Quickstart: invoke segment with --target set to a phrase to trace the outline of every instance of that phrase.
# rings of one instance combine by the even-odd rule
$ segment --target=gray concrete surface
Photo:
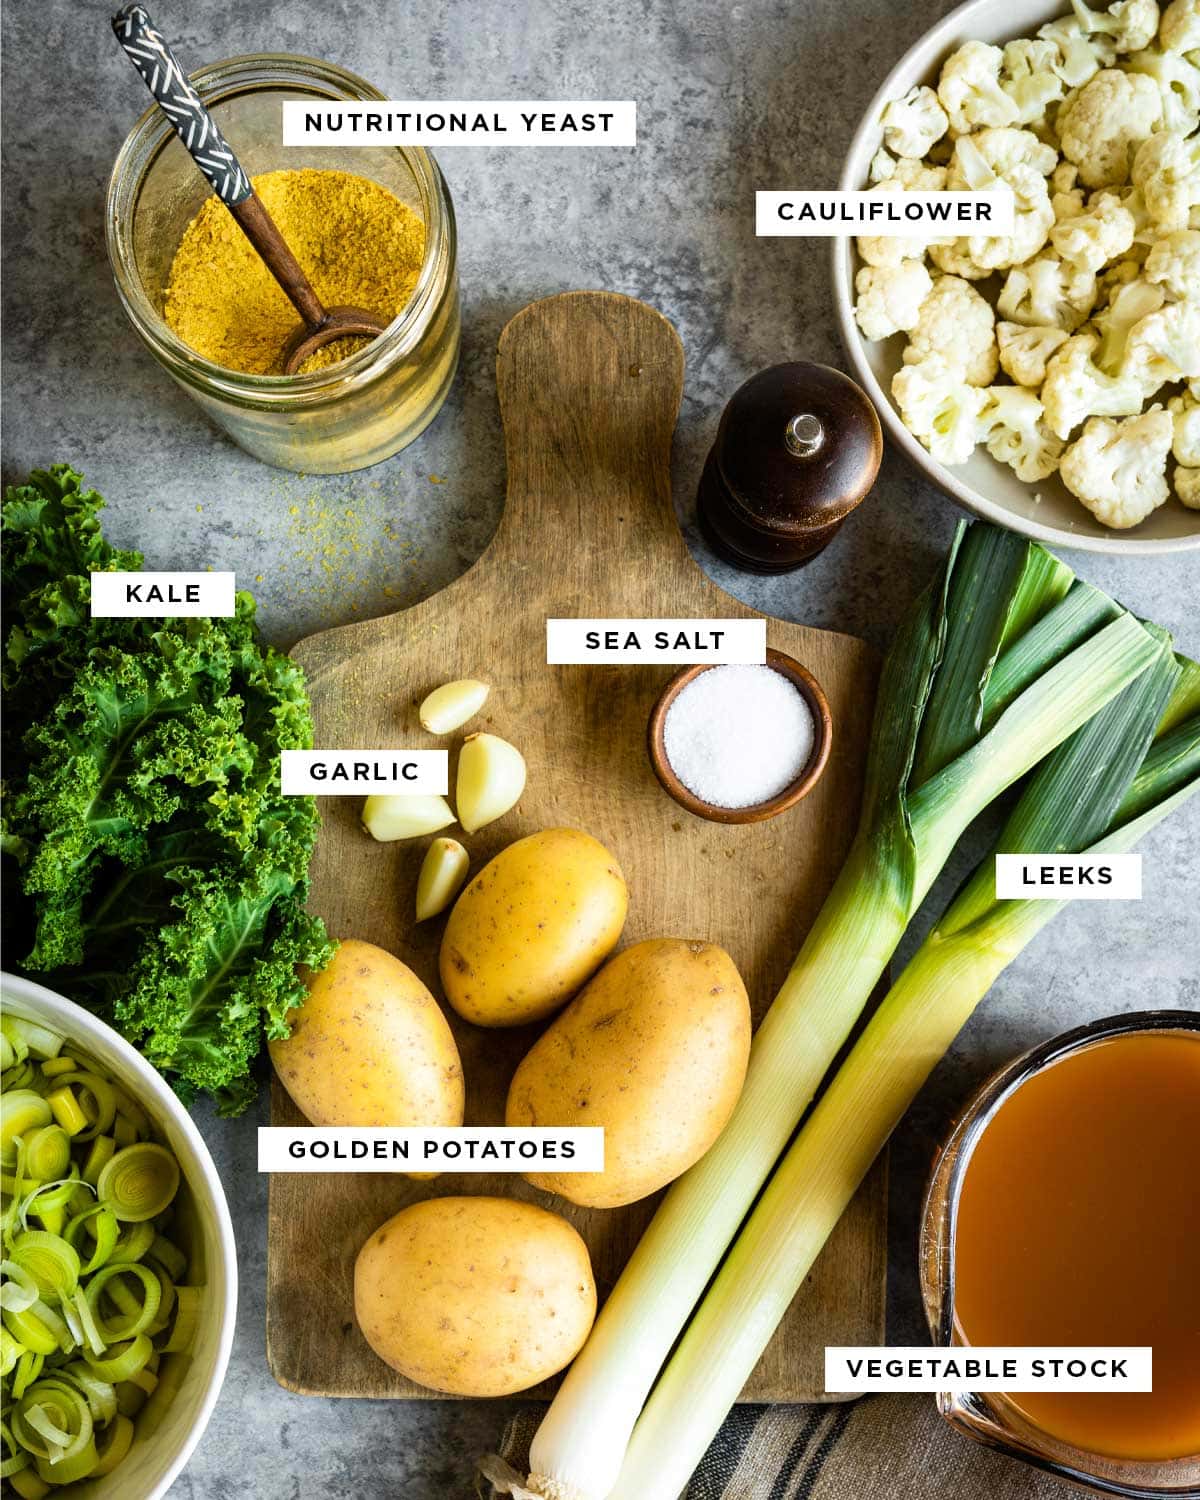
[[[698,559],[735,595],[780,616],[862,634],[881,645],[947,543],[957,512],[889,454],[874,496],[822,558],[800,575],[765,582],[733,574],[706,555],[691,527],[694,486],[724,398],[758,367],[797,356],[840,363],[822,243],[754,239],[753,188],[832,186],[855,123],[885,69],[948,4],[915,0],[616,0],[601,8],[576,0],[431,0],[417,8],[370,0],[156,4],[156,18],[192,65],[234,52],[297,51],[331,59],[365,75],[393,97],[607,97],[639,100],[641,145],[636,152],[492,152],[460,147],[440,153],[459,211],[465,326],[462,373],[446,409],[420,443],[380,468],[344,478],[308,479],[264,468],[235,449],[154,366],[125,322],[111,285],[102,238],[103,189],[114,153],[145,97],[108,33],[109,5],[77,0],[10,0],[4,9],[5,478],[67,458],[110,498],[109,532],[159,568],[233,567],[257,592],[267,633],[285,646],[315,628],[409,604],[456,577],[487,543],[501,510],[505,475],[491,369],[499,329],[525,302],[560,289],[600,286],[642,296],[674,319],[689,354],[675,460],[676,502]],[[200,1120],[224,1173],[239,1236],[243,1293],[234,1357],[217,1413],[172,1499],[458,1500],[469,1493],[472,1456],[496,1441],[502,1412],[486,1405],[349,1403],[293,1397],[274,1386],[264,1360],[265,1184],[254,1171],[254,1119],[223,1123],[203,1113]],[[993,1065],[1060,1028],[1113,1011],[1150,1005],[1200,1007],[1200,932],[1194,916],[1198,808],[1147,842],[1146,897],[1140,904],[1085,904],[1064,914],[1005,975],[905,1121],[894,1150],[891,1327],[896,1341],[921,1338],[913,1272],[916,1193],[949,1112]],[[1084,575],[1175,631],[1183,648],[1200,653],[1196,610],[1200,563],[1191,559],[1119,560],[1075,555]]]

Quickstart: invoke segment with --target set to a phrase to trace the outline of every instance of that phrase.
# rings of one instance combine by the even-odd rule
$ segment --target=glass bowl
[[[957,1207],[972,1150],[1000,1106],[1024,1083],[1053,1064],[1096,1043],[1139,1032],[1200,1034],[1200,1012],[1160,1010],[1132,1013],[1103,1019],[1060,1035],[1022,1055],[987,1081],[968,1103],[943,1146],[934,1167],[923,1210],[919,1255],[922,1298],[933,1341],[940,1346],[957,1345],[954,1274],[954,1245]],[[938,1410],[949,1424],[970,1437],[1093,1492],[1142,1500],[1200,1496],[1200,1454],[1155,1462],[1110,1457],[1078,1449],[1035,1426],[1003,1394],[939,1393],[936,1398]]]

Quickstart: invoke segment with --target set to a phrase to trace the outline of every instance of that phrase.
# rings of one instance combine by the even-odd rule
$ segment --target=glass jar
[[[959,1343],[955,1313],[954,1242],[957,1210],[969,1160],[978,1140],[1005,1100],[1032,1077],[1069,1056],[1098,1043],[1140,1032],[1165,1034],[1200,1033],[1200,1013],[1164,1010],[1135,1013],[1103,1019],[1056,1037],[1020,1057],[987,1081],[970,1101],[943,1146],[934,1167],[923,1210],[919,1257],[923,1304],[933,1340],[941,1347]],[[1033,1425],[1005,1395],[993,1393],[939,1393],[936,1398],[939,1412],[954,1427],[974,1439],[1095,1492],[1139,1500],[1162,1500],[1200,1495],[1200,1454],[1155,1462],[1111,1457],[1081,1450]]]
[[[162,319],[165,285],[184,230],[211,190],[156,105],[141,116],[121,148],[109,184],[106,209],[106,242],[118,292],[135,329],[157,361],[240,446],[269,464],[307,473],[341,473],[379,463],[412,442],[433,419],[449,391],[457,366],[460,332],[455,220],[450,195],[432,154],[417,147],[282,147],[282,104],[285,99],[379,100],[385,97],[360,78],[336,66],[300,56],[272,54],[229,59],[200,69],[191,78],[251,178],[274,169],[339,169],[374,179],[421,215],[427,229],[424,259],[410,303],[379,337],[343,362],[309,374],[260,376],[229,370],[206,360],[181,341]]]

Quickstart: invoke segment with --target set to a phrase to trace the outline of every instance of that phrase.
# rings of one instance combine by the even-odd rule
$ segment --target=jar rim
[[[279,408],[319,405],[374,380],[414,347],[440,294],[447,251],[453,261],[456,234],[452,200],[434,155],[423,147],[397,147],[420,193],[426,233],[423,259],[414,290],[398,316],[367,346],[337,363],[303,375],[259,375],[233,370],[205,358],[177,336],[151,302],[138,275],[132,247],[132,227],[143,180],[175,133],[157,105],[151,104],[138,118],[120,147],[109,180],[106,197],[105,233],[107,253],[120,300],[136,330],[177,380],[236,402]],[[336,65],[296,53],[241,54],[205,65],[188,75],[206,104],[251,92],[281,91],[292,87],[332,99],[382,101],[387,97],[360,76]]]

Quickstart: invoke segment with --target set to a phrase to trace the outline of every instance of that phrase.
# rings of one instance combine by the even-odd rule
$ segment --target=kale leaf
[[[252,1068],[264,1037],[285,1035],[287,1011],[304,997],[299,967],[320,968],[333,951],[320,921],[306,913],[307,873],[318,825],[314,801],[280,793],[280,751],[311,746],[313,733],[302,673],[294,663],[259,640],[251,595],[239,592],[235,616],[215,619],[91,619],[89,572],[141,568],[140,554],[116,550],[104,539],[98,515],[105,501],[63,464],[7,491],[3,504],[0,566],[7,611],[2,674],[6,702],[3,842],[9,924],[24,953],[20,967],[100,1014],[143,1051],[185,1098],[208,1091],[227,1114],[245,1108],[255,1096]]]

